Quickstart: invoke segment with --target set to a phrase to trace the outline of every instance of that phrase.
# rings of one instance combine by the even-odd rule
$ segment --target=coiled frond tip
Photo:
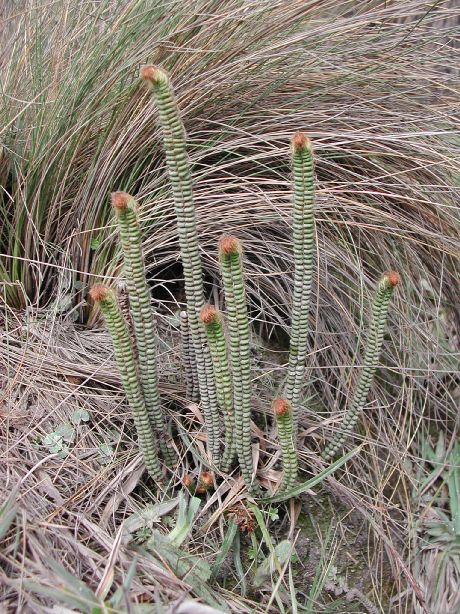
[[[126,209],[129,205],[129,204],[134,198],[124,191],[116,191],[111,194],[111,201],[113,208],[117,211],[122,211]]]
[[[233,236],[229,235],[224,235],[219,241],[219,252],[221,256],[226,256],[238,254],[242,252],[242,246],[241,241],[237,238]]]
[[[140,78],[144,80],[149,85],[155,86],[163,84],[166,84],[170,81],[166,72],[160,68],[156,66],[147,64],[149,65],[143,65],[140,70]]]
[[[217,309],[213,306],[209,304],[205,304],[202,308],[200,312],[200,319],[205,325],[209,325],[213,323],[217,322],[219,317]]]
[[[272,403],[272,408],[274,413],[277,417],[281,417],[287,415],[291,410],[291,406],[288,400],[284,398],[275,398]]]
[[[311,141],[308,136],[304,133],[299,131],[294,134],[291,141],[291,146],[294,153],[300,151],[304,151],[306,150],[312,152],[312,145]]]
[[[103,284],[97,284],[90,289],[89,294],[92,300],[96,302],[101,302],[105,301],[110,298],[112,294],[110,289]]]
[[[393,288],[399,284],[401,280],[400,275],[398,272],[394,271],[388,271],[383,274],[382,278],[382,282],[388,287],[392,287]]]

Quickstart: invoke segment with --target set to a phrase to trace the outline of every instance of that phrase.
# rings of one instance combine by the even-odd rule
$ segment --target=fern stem
[[[242,475],[249,490],[256,493],[261,491],[257,483],[253,466],[251,439],[251,404],[252,398],[251,387],[250,340],[249,324],[242,269],[242,247],[240,242],[236,237],[226,236],[219,241],[219,256],[226,303],[229,338],[230,359],[232,371],[233,397],[235,428],[235,440],[237,453]]]
[[[347,438],[351,434],[364,407],[378,363],[383,342],[389,304],[395,287],[401,281],[398,272],[390,271],[384,273],[378,285],[373,304],[371,321],[364,361],[350,407],[346,413],[342,425],[342,429],[326,447],[322,453],[322,457],[326,460],[330,460],[337,454]]]
[[[152,427],[158,437],[161,451],[166,463],[170,465],[174,463],[176,459],[173,451],[167,445],[165,435],[167,429],[161,405],[158,385],[156,341],[157,337],[151,304],[150,294],[145,275],[145,268],[142,250],[142,241],[137,211],[138,207],[134,198],[125,192],[114,192],[112,196],[112,203],[119,229],[124,262],[124,269],[126,285],[128,290],[130,308],[137,346],[139,371],[146,409],[149,415]]]
[[[208,448],[215,463],[219,462],[220,453],[219,442],[220,420],[211,358],[204,331],[198,319],[200,310],[204,303],[204,296],[201,261],[197,234],[196,215],[193,198],[191,174],[186,149],[185,132],[173,94],[168,75],[159,68],[147,64],[141,70],[141,77],[152,89],[159,112],[167,164],[173,194],[181,254],[184,272],[185,290],[190,330],[196,360],[201,401],[208,434]]]
[[[287,399],[282,398],[278,398],[273,401],[272,407],[276,419],[280,446],[282,455],[282,460],[284,472],[283,479],[279,491],[291,488],[296,484],[298,472],[298,458],[295,440],[293,420],[293,414],[291,405]]]
[[[309,312],[313,272],[313,261],[315,246],[314,211],[314,174],[312,148],[309,139],[302,133],[296,133],[291,142],[294,194],[293,219],[294,284],[291,320],[290,343],[288,369],[284,394],[292,407],[294,437],[298,428],[302,387],[304,383],[305,364],[308,348]]]
[[[194,402],[199,402],[199,393],[198,376],[194,351],[190,336],[190,331],[188,323],[187,311],[181,311],[180,316],[180,326],[182,350],[182,364],[184,368],[184,374],[186,386],[186,400]]]
[[[222,471],[228,471],[235,457],[234,419],[233,406],[232,383],[231,375],[228,360],[226,342],[223,329],[221,316],[213,306],[207,304],[201,309],[200,318],[204,325],[207,336],[212,359],[216,384],[217,396],[219,405],[224,417],[225,433],[225,443],[223,456],[221,466]]]
[[[148,473],[157,482],[162,482],[163,476],[158,456],[158,442],[151,425],[150,417],[145,406],[143,392],[138,378],[133,350],[126,325],[112,291],[104,285],[95,285],[90,292],[91,298],[98,303],[104,316],[113,344],[115,356],[120,373],[122,384],[132,411],[138,439],[138,446],[143,456]]]

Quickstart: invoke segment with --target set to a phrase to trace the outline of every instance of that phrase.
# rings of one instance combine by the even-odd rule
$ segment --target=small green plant
[[[168,170],[172,188],[184,275],[187,309],[180,316],[187,397],[192,401],[200,401],[205,418],[209,459],[222,471],[229,471],[236,455],[247,489],[257,496],[263,496],[254,465],[251,440],[252,386],[250,343],[250,327],[245,291],[242,244],[237,237],[226,235],[219,240],[218,250],[226,310],[226,319],[211,305],[204,305],[203,276],[199,248],[190,169],[186,151],[185,134],[168,76],[159,67],[143,66],[140,77],[150,86],[158,107]],[[125,192],[114,192],[112,202],[119,226],[130,312],[134,327],[133,342],[111,289],[98,285],[89,294],[100,306],[111,334],[124,388],[134,415],[140,447],[149,472],[156,481],[163,479],[158,450],[168,464],[174,463],[174,458],[163,437],[166,424],[159,397],[156,357],[156,335],[142,255],[140,227],[135,199]],[[277,426],[284,473],[277,497],[290,496],[298,490],[298,455],[296,443],[309,335],[309,310],[313,273],[313,258],[316,250],[314,212],[314,162],[311,142],[302,132],[294,134],[291,143],[294,194],[293,221],[294,283],[288,368],[283,394],[273,401],[273,411]],[[379,358],[383,340],[388,308],[395,286],[400,282],[398,273],[391,271],[382,276],[376,292],[363,366],[350,407],[346,413],[341,430],[324,449],[322,455],[325,461],[333,460],[353,430],[366,401]],[[184,485],[197,493],[208,490],[201,476],[196,487],[191,476],[185,476]],[[222,424],[226,451],[221,459],[220,440]],[[133,345],[138,349],[136,360]]]
[[[23,582],[27,589],[46,598],[51,599],[53,603],[68,606],[64,609],[56,605],[56,611],[70,611],[66,608],[86,614],[104,614],[124,611],[127,596],[130,592],[131,585],[136,576],[137,558],[133,559],[127,571],[123,584],[119,586],[113,586],[113,577],[110,573],[104,583],[100,585],[96,591],[92,590],[87,584],[71,573],[59,562],[51,558],[47,560],[47,565],[54,576],[53,580],[48,579],[46,583],[37,582],[27,579]],[[133,603],[127,607],[132,611]],[[110,591],[111,596],[107,597]]]
[[[111,462],[113,452],[113,448],[108,442],[103,442],[98,445],[98,450],[99,454],[98,455],[97,460],[101,465],[105,465]]]
[[[460,441],[450,442],[446,441],[443,431],[439,431],[435,445],[429,440],[421,440],[418,452],[419,462],[413,481],[415,486],[413,496],[418,508],[416,516],[413,565],[415,577],[423,588],[425,600],[430,611],[444,613],[459,611],[460,605],[460,537]],[[422,612],[422,608],[416,603],[415,612]]]
[[[60,458],[66,458],[70,451],[69,445],[73,443],[75,439],[75,429],[70,423],[66,422],[61,424],[52,432],[46,435],[43,439],[43,445],[47,447],[50,453],[58,454]]]
[[[71,417],[71,420],[72,424],[77,425],[88,422],[90,418],[90,415],[88,411],[82,408],[77,408],[73,413]]]

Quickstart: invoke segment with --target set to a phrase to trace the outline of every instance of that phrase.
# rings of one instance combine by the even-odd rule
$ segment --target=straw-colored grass
[[[150,62],[163,66],[172,76],[187,133],[195,183],[200,238],[209,294],[219,303],[216,241],[224,231],[239,236],[245,243],[247,279],[255,346],[270,343],[273,349],[262,354],[255,375],[261,400],[255,408],[261,420],[268,411],[270,384],[278,382],[284,336],[288,328],[292,287],[291,212],[289,138],[299,128],[311,136],[316,152],[318,249],[311,316],[308,403],[300,424],[304,439],[300,465],[318,467],[319,447],[337,430],[358,372],[352,366],[360,354],[373,286],[383,270],[399,269],[403,280],[394,302],[380,370],[358,433],[347,449],[363,443],[362,451],[322,486],[362,518],[369,533],[368,564],[371,581],[366,596],[378,612],[426,611],[432,600],[416,577],[417,540],[409,539],[419,504],[412,501],[421,439],[443,432],[448,446],[459,434],[459,198],[460,194],[458,6],[455,1],[354,1],[272,0],[121,1],[42,0],[4,5],[1,48],[0,271],[0,343],[2,498],[12,497],[16,512],[3,511],[2,520],[14,517],[2,542],[0,579],[6,611],[47,612],[45,601],[29,582],[56,587],[62,582],[48,564],[53,557],[100,595],[108,581],[121,585],[134,554],[118,537],[123,518],[153,499],[134,444],[132,422],[123,398],[109,340],[97,313],[85,302],[92,282],[119,280],[120,266],[108,195],[112,190],[126,190],[139,196],[147,261],[162,340],[160,347],[162,395],[185,443],[195,440],[194,457],[201,450],[201,417],[194,407],[183,408],[183,379],[179,378],[178,311],[182,296],[174,215],[155,107],[137,79],[139,64]],[[129,593],[131,602],[170,603],[190,585],[163,560],[140,555]],[[249,602],[239,596],[242,579],[233,592],[213,586],[215,593],[237,611],[291,611],[290,564]],[[231,502],[225,489],[239,486],[232,477],[199,517],[188,548],[212,561],[224,539],[223,507]],[[76,424],[65,459],[51,453],[43,439],[71,420],[76,409],[87,410],[90,420]],[[275,526],[274,542],[294,535],[295,505],[290,505],[286,524]],[[185,455],[170,483],[179,485],[192,460]],[[306,602],[298,586],[299,613]]]

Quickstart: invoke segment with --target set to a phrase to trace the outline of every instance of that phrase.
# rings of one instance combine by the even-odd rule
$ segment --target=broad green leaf
[[[55,602],[62,603],[72,608],[76,608],[80,612],[87,614],[91,614],[94,607],[99,607],[100,603],[96,596],[93,594],[89,600],[85,595],[80,595],[65,588],[51,587],[24,579],[23,584],[27,590],[50,598]]]
[[[55,432],[52,432],[45,436],[42,441],[43,445],[45,445],[51,453],[57,454],[62,452],[64,446],[63,437]]]
[[[76,577],[63,566],[53,559],[48,559],[47,563],[53,571],[63,582],[66,585],[80,595],[85,597],[89,601],[94,600],[96,606],[99,601],[95,594],[86,584]]]
[[[101,243],[101,239],[99,235],[91,239],[90,246],[91,250],[93,250],[93,251],[98,249]]]
[[[97,459],[100,464],[108,464],[110,461],[113,453],[113,449],[111,445],[107,443],[103,442],[105,443],[100,443],[98,447],[99,449],[100,454],[98,458]]]

